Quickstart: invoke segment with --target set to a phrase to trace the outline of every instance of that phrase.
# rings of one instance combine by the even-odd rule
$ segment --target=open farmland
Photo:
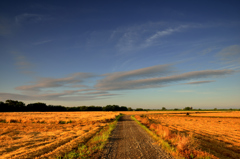
[[[214,111],[204,112],[200,112],[196,111],[198,112],[189,112],[191,116],[195,116],[208,117],[227,117],[240,118],[240,112],[238,111],[231,111],[233,112],[225,111],[227,112],[219,111]],[[177,115],[186,115],[186,112],[182,113]]]
[[[202,114],[198,113],[190,114],[189,116],[181,114],[146,114],[146,116],[150,121],[161,125],[169,128],[170,131],[185,134],[192,134],[197,143],[201,149],[214,155],[220,158],[240,158],[240,112],[230,112],[206,113],[206,112]]]
[[[128,115],[135,115],[150,114],[157,114],[155,113],[160,114],[166,114],[181,115],[187,115],[185,114],[189,111],[124,111],[120,112],[120,113]],[[198,112],[200,111],[195,112],[197,111],[192,111],[193,114],[202,113],[200,114],[205,114],[205,113],[207,114],[217,112],[215,111],[202,111]]]
[[[108,124],[114,117],[120,113],[114,112],[43,112],[39,113],[39,112],[34,113],[26,112],[20,112],[18,113],[0,113],[0,158],[54,158],[57,156],[61,156],[75,148],[81,143],[85,143],[91,137],[104,126]]]

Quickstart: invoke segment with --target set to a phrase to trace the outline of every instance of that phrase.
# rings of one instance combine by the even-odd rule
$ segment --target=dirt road
[[[118,123],[115,129],[112,133],[110,139],[109,137],[109,142],[106,146],[100,158],[105,159],[136,159],[140,158],[145,159],[170,159],[174,158],[172,157],[161,149],[149,135],[146,131],[141,128],[136,122],[132,120],[130,116],[123,116]]]

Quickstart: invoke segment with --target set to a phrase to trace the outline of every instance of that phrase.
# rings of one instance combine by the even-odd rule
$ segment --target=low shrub
[[[59,121],[59,124],[66,124],[66,121]]]

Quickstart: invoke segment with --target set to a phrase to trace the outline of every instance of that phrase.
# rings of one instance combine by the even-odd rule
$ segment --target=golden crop
[[[0,113],[0,158],[55,158],[56,156],[63,155],[67,152],[78,146],[80,143],[84,143],[102,127],[106,125],[110,121],[116,117],[119,113],[115,112],[33,112],[20,112],[18,113]]]
[[[148,114],[146,115],[148,119],[155,123],[159,123],[163,126],[168,127],[170,131],[179,133],[188,134],[192,134],[197,141],[201,149],[211,153],[216,156],[220,158],[240,158],[240,112],[219,112],[217,113],[206,113],[200,114],[202,113],[190,114],[188,117],[186,114],[182,115],[178,114]]]

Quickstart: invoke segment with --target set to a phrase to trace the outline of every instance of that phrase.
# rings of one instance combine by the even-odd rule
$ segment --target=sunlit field
[[[98,131],[102,127],[106,125],[120,113],[118,112],[38,112],[34,113],[30,112],[19,112],[17,113],[0,113],[0,158],[56,158],[57,156],[61,156],[75,148],[81,143],[85,142]]]
[[[67,153],[78,147],[80,143],[84,143],[87,141],[103,127],[109,124],[119,114],[142,116],[142,122],[149,126],[150,130],[155,130],[157,133],[170,141],[177,140],[177,138],[173,139],[172,133],[190,135],[194,138],[194,143],[198,148],[215,156],[221,158],[240,158],[240,112],[238,111],[227,112],[215,111],[157,111],[136,111],[114,112],[101,112],[24,112],[0,113],[0,158],[55,158],[59,156],[63,156]],[[177,141],[176,146],[183,144]]]
[[[216,114],[216,111],[124,111],[120,112],[120,113],[128,115],[134,115],[149,114],[157,114],[155,113],[159,114],[178,115],[186,115],[186,113],[190,113],[191,115],[194,114],[203,114],[207,113],[205,114],[213,113],[215,112]]]
[[[239,111],[225,112],[220,111],[218,112],[201,112],[201,113],[199,112],[195,112],[191,113],[190,111],[190,115],[192,116],[200,116],[204,117],[202,116],[207,117],[235,117],[240,118],[240,113]],[[186,114],[182,114],[180,115],[184,115]]]
[[[186,116],[186,112],[183,114],[171,114],[173,113],[167,114],[145,114],[148,119],[153,123],[166,127],[172,132],[186,134],[191,134],[194,138],[196,143],[201,149],[214,155],[220,158],[240,158],[240,112],[236,111],[237,112],[221,112],[213,113],[215,112],[203,113],[194,113]]]

